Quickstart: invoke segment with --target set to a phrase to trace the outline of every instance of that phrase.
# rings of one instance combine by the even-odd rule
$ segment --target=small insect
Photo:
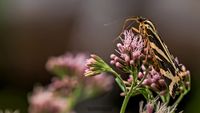
[[[179,85],[180,80],[184,79],[183,78],[182,73],[180,70],[180,69],[175,62],[175,58],[171,55],[167,47],[161,38],[158,34],[155,27],[151,21],[142,17],[135,17],[127,19],[126,18],[124,25],[123,30],[132,30],[137,33],[142,35],[148,43],[154,54],[154,56],[156,60],[156,62],[160,71],[169,82],[169,91],[171,96],[173,97],[176,95],[175,92],[177,89]]]

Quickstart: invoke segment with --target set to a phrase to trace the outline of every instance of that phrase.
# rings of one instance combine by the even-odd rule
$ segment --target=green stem
[[[186,95],[188,91],[186,91],[180,95],[173,105],[175,107],[177,107],[180,102],[185,95]]]
[[[123,86],[125,90],[125,94],[127,94],[127,91],[126,86],[123,81],[123,80],[119,74],[117,73],[112,69],[110,69],[110,72],[114,74],[121,82],[121,83]]]
[[[137,88],[133,86],[135,86],[133,81],[132,81],[130,90],[128,91],[127,95],[126,95],[121,108],[120,113],[125,113],[126,108],[130,98],[132,95],[133,90],[134,90]],[[140,84],[136,85],[136,86],[140,86],[138,85]]]
[[[130,90],[128,92],[126,86],[123,81],[123,80],[119,74],[114,71],[115,70],[110,69],[110,72],[114,74],[121,82],[123,86],[125,89],[124,93],[125,91],[125,97],[121,108],[120,113],[125,113],[126,108],[130,98],[132,95],[132,94],[134,91],[135,90],[141,85],[145,78],[146,78],[147,74],[145,74],[145,76],[140,80],[141,81],[137,84],[136,85],[134,81],[132,81]],[[133,74],[132,76],[134,77],[135,74],[135,76],[139,73],[136,71],[136,72],[131,74]],[[147,72],[149,71],[148,69]]]
[[[126,95],[121,108],[120,113],[125,113],[126,108],[128,103],[131,96],[130,95]]]
[[[185,85],[184,87],[184,94],[183,92],[175,102],[173,105],[173,106],[177,107],[180,102],[185,95],[190,91],[190,86],[189,89],[186,89]],[[190,76],[189,78],[189,82],[191,83]]]
[[[134,89],[135,91],[136,87],[134,87],[134,83],[132,81],[131,87],[129,91],[125,97],[125,98],[122,105],[120,112],[121,113],[125,113],[126,108],[128,103]]]
[[[133,88],[133,81],[132,84],[131,88],[130,93],[134,93],[132,92],[141,85],[145,78],[146,78],[147,74],[146,73],[144,76],[137,85]],[[147,73],[148,73],[149,70],[147,70]]]
[[[166,103],[168,105],[170,98],[169,94],[163,95],[158,94],[160,97],[163,103]]]

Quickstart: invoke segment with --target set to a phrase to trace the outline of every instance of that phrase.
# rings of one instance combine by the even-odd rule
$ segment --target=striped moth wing
[[[180,80],[180,78],[177,73],[179,72],[179,69],[176,64],[175,66],[174,58],[170,53],[166,45],[158,34],[155,27],[152,22],[144,18],[140,17],[134,17],[126,20],[124,24],[123,30],[130,30],[130,29],[137,33],[141,34],[147,41],[154,55],[155,62],[154,62],[157,68],[165,78],[166,82],[167,82],[167,86],[169,86],[169,91],[171,96],[174,97],[175,97],[176,94],[175,93],[178,87],[178,84]]]

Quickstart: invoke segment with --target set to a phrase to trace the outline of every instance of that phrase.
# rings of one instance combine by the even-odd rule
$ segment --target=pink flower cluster
[[[161,93],[162,94],[166,92],[166,87],[167,89],[166,83],[164,79],[162,74],[154,69],[153,66],[149,66],[148,69],[149,69],[148,74],[146,70],[147,70],[144,66],[143,64],[142,66],[142,71],[138,73],[138,78],[141,80],[145,75],[146,73],[146,76],[143,82],[142,83],[143,85],[147,85],[148,86],[155,91],[157,91]]]
[[[121,69],[127,73],[131,73],[132,68],[139,70],[138,75],[138,80],[140,80],[141,81],[144,77],[144,81],[141,83],[144,85],[149,86],[152,90],[162,92],[162,93],[166,91],[166,84],[162,74],[161,75],[160,71],[155,69],[152,63],[149,63],[149,61],[152,62],[152,54],[149,52],[151,51],[149,47],[148,49],[146,42],[140,34],[134,34],[132,30],[127,31],[126,29],[121,36],[121,43],[118,43],[117,46],[117,51],[119,54],[119,56],[112,53],[110,57],[111,59],[110,63]],[[129,81],[130,85],[133,80],[134,79],[133,76],[129,76],[128,83]]]
[[[113,64],[117,67],[119,67],[121,68],[128,65],[135,65],[140,58],[145,55],[144,49],[145,47],[145,42],[142,37],[142,36],[138,34],[136,36],[131,30],[129,31],[125,30],[123,33],[122,38],[121,36],[122,43],[118,43],[117,46],[117,52],[119,53],[120,57],[117,57],[119,56],[113,54],[109,57],[111,57],[111,64]]]

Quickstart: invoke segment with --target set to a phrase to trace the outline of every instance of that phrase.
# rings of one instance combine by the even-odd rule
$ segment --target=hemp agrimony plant
[[[110,54],[110,64],[114,65],[117,69],[123,72],[123,76],[117,72],[106,63],[103,59],[93,53],[89,59],[88,59],[86,64],[87,68],[84,75],[87,76],[92,76],[97,75],[104,72],[108,72],[113,74],[116,82],[121,89],[122,93],[119,95],[124,96],[124,100],[121,107],[120,113],[125,113],[126,107],[128,103],[130,98],[136,95],[140,94],[144,96],[147,104],[143,108],[143,104],[140,104],[140,113],[174,113],[179,103],[182,99],[188,92],[190,89],[190,73],[186,69],[184,65],[179,63],[177,58],[174,58],[169,52],[165,44],[161,40],[159,36],[157,36],[156,31],[154,32],[155,28],[151,22],[146,20],[142,18],[131,18],[125,21],[135,22],[139,24],[139,28],[131,27],[128,28],[125,26],[124,30],[121,34],[119,39],[120,41],[117,45],[116,54]],[[155,35],[148,34],[148,29]],[[175,67],[174,73],[172,71]],[[174,68],[169,66],[173,65]],[[129,79],[123,79],[127,77]]]

